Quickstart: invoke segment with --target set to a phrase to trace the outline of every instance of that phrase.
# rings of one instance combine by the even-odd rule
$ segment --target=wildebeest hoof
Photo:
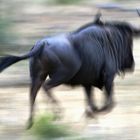
[[[95,106],[93,107],[92,108],[92,112],[95,112],[93,113],[99,112],[99,109]]]
[[[94,118],[94,114],[93,109],[92,109],[89,107],[87,107],[85,111],[85,113],[86,117],[90,118]]]
[[[31,121],[29,120],[26,127],[27,130],[31,129],[31,128],[33,125],[33,121]]]
[[[112,111],[116,104],[114,103],[110,103],[112,104],[108,104],[104,106],[100,109],[97,111],[100,113],[106,114]]]

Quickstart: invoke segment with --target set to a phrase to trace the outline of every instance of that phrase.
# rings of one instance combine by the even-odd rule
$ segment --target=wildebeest
[[[19,61],[30,58],[30,71],[31,81],[30,100],[31,106],[29,122],[29,126],[32,125],[34,109],[34,104],[37,93],[42,85],[47,93],[50,89],[59,85],[63,84],[72,85],[70,86],[80,85],[84,87],[87,98],[87,102],[89,107],[92,112],[98,110],[94,104],[91,97],[92,93],[91,91],[94,86],[100,89],[105,89],[106,100],[105,104],[101,110],[105,110],[109,109],[113,107],[113,82],[116,74],[124,73],[128,70],[132,71],[134,68],[134,61],[132,49],[133,49],[133,37],[134,37],[140,34],[140,30],[126,23],[120,22],[116,23],[106,22],[104,23],[99,20],[96,20],[101,22],[96,22],[78,30],[73,32],[44,38],[38,41],[31,50],[27,54],[20,56],[6,56],[2,58],[0,62],[0,71],[2,71],[9,66]],[[47,76],[49,76],[49,80],[45,80]]]

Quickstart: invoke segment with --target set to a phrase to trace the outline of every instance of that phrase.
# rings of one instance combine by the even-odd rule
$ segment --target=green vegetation
[[[54,4],[66,5],[70,4],[68,5],[73,4],[77,4],[81,2],[83,0],[50,0],[50,2],[52,2]]]
[[[12,39],[13,33],[12,33],[10,28],[12,24],[11,23],[9,19],[5,17],[6,18],[0,18],[0,46],[7,46],[9,43],[10,45],[10,43]]]
[[[70,132],[70,128],[67,126],[63,124],[59,124],[54,122],[54,116],[50,114],[51,115],[42,115],[36,119],[35,118],[35,123],[31,129],[30,131],[29,129],[29,134],[33,136],[37,137],[37,139],[51,139],[56,138],[67,137],[72,135],[72,132]]]
[[[58,140],[62,139],[67,140],[93,140],[93,138],[91,137],[84,137],[78,134],[78,131],[77,133],[71,130],[70,126],[64,124],[60,122],[56,122],[55,119],[56,119],[54,115],[50,114],[48,115],[41,115],[35,119],[35,122],[32,128],[28,131],[27,136],[29,136],[30,139],[30,136],[34,138],[32,139],[39,140],[55,140],[59,139]]]
[[[10,50],[12,45],[12,47],[16,45],[13,44],[15,43],[16,35],[15,31],[13,31],[14,22],[13,21],[13,14],[14,16],[13,11],[15,10],[12,10],[17,8],[10,8],[11,5],[12,4],[7,1],[1,1],[0,16],[0,51],[6,50]]]

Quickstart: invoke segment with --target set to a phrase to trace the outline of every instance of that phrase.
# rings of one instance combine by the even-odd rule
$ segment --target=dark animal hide
[[[38,91],[42,85],[48,95],[52,98],[51,94],[49,93],[49,89],[62,84],[75,85],[82,85],[85,89],[87,97],[87,101],[90,108],[93,111],[98,110],[93,103],[91,96],[91,87],[93,86],[97,87],[101,89],[104,87],[107,101],[106,99],[105,106],[100,110],[110,109],[113,105],[112,95],[113,89],[113,83],[115,75],[120,73],[124,73],[129,70],[133,72],[134,66],[133,51],[133,37],[140,35],[140,30],[126,23],[119,22],[117,23],[107,22],[103,22],[98,18],[94,22],[83,27],[71,33],[49,37],[47,37],[37,42],[30,52],[22,56],[7,56],[2,58],[0,64],[0,71],[17,62],[25,59],[30,58],[31,87],[30,98],[31,106],[30,117],[29,122],[31,127],[33,114],[34,106],[35,99]],[[49,74],[50,79],[48,81],[44,81]]]

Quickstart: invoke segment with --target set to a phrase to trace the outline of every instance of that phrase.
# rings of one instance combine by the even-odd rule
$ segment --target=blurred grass
[[[16,30],[13,30],[14,25],[15,26],[13,15],[14,15],[13,11],[16,9],[11,6],[15,4],[13,4],[7,1],[1,1],[0,10],[0,53],[2,54],[4,50],[8,51],[12,50],[15,46],[15,43],[17,39],[17,35],[15,31]]]
[[[82,133],[81,132],[79,136],[79,133],[75,131],[77,130],[74,130],[69,126],[59,121],[60,122],[55,122],[56,118],[54,115],[50,114],[43,114],[41,115],[37,117],[36,116],[35,122],[33,126],[27,133],[28,136],[32,136],[28,138],[31,138],[29,139],[42,140],[93,140],[93,139],[95,140],[96,138],[97,137],[93,137],[86,135],[88,136],[82,135],[81,135]],[[97,139],[100,139],[99,136]]]
[[[50,0],[48,1],[54,4],[58,4],[56,5],[60,4],[58,5],[64,5],[77,4],[81,2],[83,0]]]
[[[47,140],[48,139],[59,138],[71,136],[74,134],[70,129],[69,126],[63,125],[65,124],[55,123],[54,119],[56,118],[51,114],[46,115],[44,114],[39,116],[35,119],[35,122],[33,126],[29,132],[28,134],[34,136],[38,139],[40,140],[41,139]]]
[[[5,18],[0,18],[0,47],[1,51],[7,49],[7,45],[8,47],[10,43],[11,45],[11,41],[12,42],[14,38],[14,34],[11,30],[12,24],[9,19]]]

